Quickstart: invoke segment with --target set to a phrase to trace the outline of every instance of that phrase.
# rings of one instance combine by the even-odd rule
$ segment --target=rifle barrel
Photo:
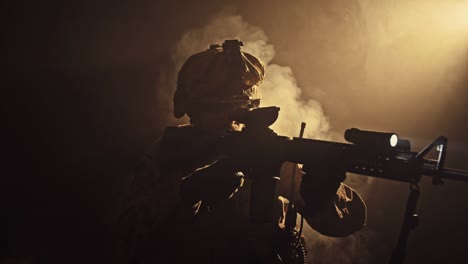
[[[455,180],[462,181],[468,181],[468,171],[458,169],[448,168],[442,168],[439,170],[436,169],[437,165],[437,161],[433,160],[424,160],[423,165],[421,169],[421,174],[426,176],[439,177],[445,179]]]
[[[468,183],[468,171],[461,170],[448,168],[443,168],[441,171],[442,178],[461,181],[467,181]]]

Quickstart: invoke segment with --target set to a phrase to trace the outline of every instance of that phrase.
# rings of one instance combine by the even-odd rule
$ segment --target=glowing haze
[[[263,93],[262,106],[276,105],[281,108],[279,119],[272,128],[278,133],[292,137],[297,136],[301,122],[307,122],[306,137],[340,139],[331,133],[353,126],[365,129],[389,131],[400,133],[412,140],[414,146],[425,144],[434,137],[442,134],[453,140],[464,140],[467,129],[460,125],[465,123],[468,110],[466,87],[468,68],[468,1],[387,1],[351,0],[347,1],[330,1],[326,4],[315,1],[298,1],[296,5],[284,6],[284,1],[273,1],[261,9],[263,13],[273,14],[279,10],[288,16],[277,16],[278,22],[270,21],[256,12],[263,3],[252,2],[246,9],[249,24],[241,16],[229,14],[218,15],[207,25],[185,31],[174,49],[173,57],[177,72],[182,64],[190,55],[205,50],[213,43],[221,44],[225,39],[240,39],[245,43],[243,50],[259,57],[266,65],[266,80],[260,87]],[[317,263],[369,263],[370,251],[378,249],[373,238],[377,236],[368,227],[364,232],[342,239],[325,238],[306,226],[306,234],[310,259]],[[389,207],[388,198],[380,194],[371,193],[373,202]],[[466,145],[451,144],[449,152],[467,153]],[[389,235],[390,243],[382,246],[384,252],[389,253],[397,239]],[[394,209],[395,217],[387,214],[386,218],[388,222],[400,221],[401,212]],[[358,187],[359,194],[368,195],[366,184]],[[367,177],[348,177],[348,180],[369,181]],[[462,155],[458,163],[467,166]],[[256,10],[254,15],[248,16],[248,10]],[[392,226],[394,233],[398,233],[398,227]],[[391,209],[376,208],[382,212]]]

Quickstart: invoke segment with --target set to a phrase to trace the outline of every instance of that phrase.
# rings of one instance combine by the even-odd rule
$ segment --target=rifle
[[[410,231],[417,226],[418,217],[415,213],[419,190],[418,183],[423,175],[432,177],[432,184],[442,184],[444,179],[463,181],[468,181],[468,171],[444,167],[448,141],[446,137],[440,136],[420,151],[416,152],[411,151],[410,141],[405,139],[399,139],[397,134],[384,132],[366,131],[353,128],[346,130],[343,138],[350,143],[344,143],[329,141],[283,136],[278,135],[269,128],[278,118],[280,108],[275,106],[259,108],[238,110],[230,115],[231,120],[245,124],[245,128],[241,131],[232,131],[223,137],[220,152],[228,156],[242,161],[251,166],[255,176],[252,183],[250,210],[251,221],[258,223],[265,222],[271,218],[273,202],[275,198],[274,187],[278,179],[276,175],[280,165],[285,161],[312,166],[321,166],[328,163],[347,172],[367,176],[408,183],[410,184],[410,194],[407,203],[404,220],[397,245],[390,259],[390,263],[403,263],[406,252],[406,246]],[[435,149],[438,153],[437,159],[430,159],[425,156]]]

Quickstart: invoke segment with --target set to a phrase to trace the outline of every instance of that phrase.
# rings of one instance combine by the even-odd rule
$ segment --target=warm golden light
[[[468,33],[468,1],[459,1],[459,3],[455,3],[451,5],[447,5],[449,6],[443,10],[444,12],[443,14],[445,19],[441,19],[441,25],[442,29],[449,32],[460,33]]]

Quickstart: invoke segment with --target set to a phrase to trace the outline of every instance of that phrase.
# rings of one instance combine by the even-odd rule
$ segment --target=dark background
[[[51,2],[17,2],[4,7],[4,62],[6,67],[2,97],[5,162],[2,187],[3,213],[2,235],[8,256],[50,256],[77,259],[96,255],[107,256],[114,254],[109,229],[130,179],[129,173],[149,144],[158,137],[163,127],[175,122],[170,116],[170,98],[173,86],[175,67],[171,55],[183,32],[206,24],[227,6],[224,2],[142,1],[137,2],[82,1],[73,3]],[[428,7],[421,1],[419,6],[405,6],[402,1],[387,1],[383,4],[367,1],[299,1],[287,4],[282,1],[239,1],[228,6],[229,12],[241,16],[249,23],[262,28],[276,49],[275,63],[291,67],[306,99],[313,98],[320,102],[336,133],[342,133],[347,126],[397,131],[406,137],[416,139],[416,147],[421,147],[440,134],[449,137],[447,165],[467,170],[467,109],[468,20],[451,25],[449,30],[461,30],[443,35],[437,26],[431,33],[426,26],[422,34],[415,25],[402,32],[416,31],[420,34],[399,36],[397,27],[406,24],[408,17],[451,17],[450,7],[464,1],[450,1],[441,8],[432,2]],[[419,227],[413,232],[409,244],[408,263],[442,263],[464,258],[468,244],[468,217],[467,184],[447,181],[443,186],[432,186],[429,179],[422,179],[422,194],[418,207],[421,218]],[[408,185],[382,180],[374,180],[361,190],[368,205],[368,231],[373,235],[360,243],[367,257],[360,257],[358,251],[349,254],[347,263],[362,262],[385,263],[397,239],[408,189]],[[401,10],[403,24],[387,24],[387,34],[396,36],[392,46],[373,46],[376,28],[371,19],[380,19],[385,12],[394,21]],[[443,71],[437,83],[431,82],[435,72]],[[378,62],[385,65],[378,74],[373,70]],[[436,16],[426,8],[446,13]],[[392,84],[406,85],[400,90]],[[433,48],[421,48],[429,44],[437,46]],[[405,79],[401,83],[395,82],[395,78]],[[421,86],[413,92],[407,88]],[[310,91],[306,87],[320,87]]]

